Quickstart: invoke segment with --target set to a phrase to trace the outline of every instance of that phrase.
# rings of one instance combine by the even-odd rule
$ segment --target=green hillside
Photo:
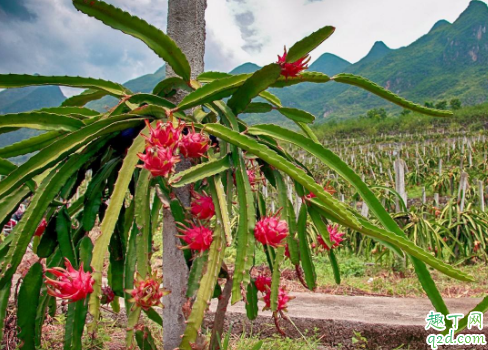
[[[158,69],[155,73],[151,74],[147,74],[129,81],[123,84],[125,86],[129,89],[134,92],[142,92],[144,93],[151,92],[156,85],[165,78],[165,65]],[[117,98],[110,96],[106,96],[102,98],[102,99],[88,103],[86,107],[96,110],[100,112],[104,112],[113,107],[117,102]]]
[[[473,105],[488,100],[488,84],[486,83],[488,74],[488,34],[485,30],[488,26],[488,6],[480,1],[473,1],[454,23],[450,24],[446,21],[438,21],[429,32],[410,45],[396,50],[390,50],[375,43],[376,50],[382,49],[383,57],[373,50],[360,61],[348,67],[343,71],[364,76],[392,91],[421,104],[427,101],[438,101],[457,97],[465,104]],[[350,87],[335,83],[330,83],[317,88],[313,87],[299,93],[293,88],[285,89],[278,93],[283,102],[306,109],[320,118],[335,119],[355,117],[372,108],[384,107],[393,112],[401,110],[378,98],[355,87]]]

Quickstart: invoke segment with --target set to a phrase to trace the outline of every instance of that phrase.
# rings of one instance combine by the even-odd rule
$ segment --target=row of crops
[[[401,226],[412,241],[436,256],[452,263],[487,261],[488,227],[488,215],[485,210],[485,201],[488,197],[487,187],[488,183],[488,139],[484,131],[470,134],[458,133],[406,134],[390,136],[381,135],[375,138],[361,138],[322,140],[323,144],[347,162],[373,190],[384,206]],[[289,151],[314,173],[314,178],[328,191],[342,201],[357,209],[364,216],[370,217],[368,208],[362,201],[356,190],[331,169],[300,152],[298,147]],[[341,248],[369,257],[372,255],[378,259],[391,258],[390,252],[369,238],[350,230]],[[295,207],[297,213],[303,201],[288,184],[288,195]],[[276,193],[271,193],[262,175],[261,190],[270,201],[273,211]]]

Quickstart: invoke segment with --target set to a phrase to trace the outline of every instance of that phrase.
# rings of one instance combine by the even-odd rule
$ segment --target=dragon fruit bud
[[[298,76],[299,73],[306,69],[308,69],[308,65],[307,65],[310,60],[310,55],[305,56],[294,62],[286,62],[287,52],[285,47],[283,56],[278,55],[278,59],[277,64],[281,65],[281,75],[285,77],[285,78]]]
[[[256,240],[264,245],[269,245],[276,248],[277,247],[282,246],[282,241],[287,237],[288,233],[288,223],[284,220],[280,220],[278,213],[273,216],[265,217],[260,220],[256,223],[254,233]]]
[[[65,258],[65,269],[58,267],[45,270],[45,274],[50,273],[57,277],[56,281],[50,278],[45,275],[45,282],[47,287],[47,291],[49,295],[63,299],[71,300],[69,302],[75,302],[86,298],[88,294],[93,293],[93,285],[95,281],[92,277],[90,272],[84,272],[82,263],[79,270],[74,269],[69,260]]]
[[[210,139],[205,134],[201,133],[196,133],[192,125],[192,131],[189,130],[187,134],[182,137],[179,147],[180,153],[184,156],[188,158],[200,158],[206,153],[210,146]]]
[[[249,169],[247,170],[246,170],[250,184],[252,189],[255,189],[255,186],[259,183],[259,179],[256,175],[256,173],[254,169]]]
[[[285,287],[280,287],[278,293],[278,300],[277,311],[287,311],[287,307],[288,307],[287,303],[294,298],[289,295]],[[271,309],[271,301],[270,299],[271,295],[271,291],[272,290],[268,289],[263,299],[265,303],[265,308],[264,306],[263,311],[266,310]]]
[[[186,247],[192,250],[203,252],[209,249],[211,244],[213,240],[213,232],[209,229],[203,226],[197,226],[194,224],[192,224],[192,227],[186,227],[183,229],[179,229],[182,234],[180,237],[188,244]]]
[[[154,177],[161,176],[166,177],[174,171],[174,167],[176,163],[180,161],[179,157],[174,155],[172,148],[164,148],[157,146],[148,146],[146,150],[145,154],[139,153],[138,156],[144,163],[143,168],[148,169]]]
[[[271,277],[267,277],[263,275],[258,275],[260,276],[257,276],[254,282],[254,283],[256,287],[259,292],[264,293],[271,288]]]
[[[207,220],[211,218],[215,215],[215,209],[213,201],[211,197],[206,195],[202,195],[195,192],[193,201],[191,203],[191,214],[197,218],[201,220]]]
[[[129,301],[140,307],[144,310],[148,310],[154,306],[163,306],[160,298],[170,293],[165,289],[159,287],[162,283],[162,277],[158,277],[155,271],[154,274],[149,276],[144,280],[139,274],[134,282],[134,289],[125,291],[133,297]]]
[[[180,124],[175,128],[172,122],[169,121],[165,123],[158,121],[155,128],[153,129],[148,120],[145,121],[150,133],[149,136],[145,136],[147,143],[151,146],[159,146],[159,147],[175,149],[178,145],[180,141],[181,134],[184,124]]]
[[[102,305],[110,304],[115,298],[115,295],[111,287],[107,285],[107,286],[102,287],[102,291],[101,302]]]
[[[330,194],[330,195],[334,195],[337,191],[335,190],[333,186],[328,183],[324,186],[324,191]],[[307,199],[317,198],[316,197],[316,195],[314,193],[310,192],[309,194],[304,197]]]
[[[327,227],[329,234],[330,240],[332,244],[332,248],[334,248],[338,247],[343,240],[342,236],[346,233],[341,232],[338,232],[338,227],[336,226],[328,225]],[[318,241],[323,248],[327,250],[331,250],[320,235],[318,237]]]
[[[37,228],[34,234],[34,236],[41,237],[45,231],[47,226],[47,222],[45,218],[43,218],[41,222]]]

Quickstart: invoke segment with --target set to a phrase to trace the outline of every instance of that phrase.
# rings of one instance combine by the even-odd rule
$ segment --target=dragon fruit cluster
[[[165,289],[160,287],[162,283],[162,277],[158,277],[156,272],[143,280],[139,274],[134,282],[134,289],[125,291],[130,294],[132,298],[128,300],[144,310],[148,310],[154,306],[163,306],[162,303],[161,298],[170,293]]]
[[[262,218],[256,223],[254,233],[256,240],[264,245],[268,245],[275,248],[279,247],[284,245],[283,241],[288,235],[289,231],[287,222],[285,220],[281,220],[279,213],[274,214],[274,215]]]
[[[45,280],[47,287],[47,291],[49,295],[74,302],[87,298],[87,295],[93,292],[93,285],[95,281],[92,277],[90,272],[85,272],[83,268],[83,264],[81,264],[79,270],[74,269],[69,260],[65,258],[65,265],[66,269],[59,267],[50,268],[45,270]],[[52,273],[57,279],[52,279],[46,276],[46,273]]]
[[[179,122],[176,126],[170,121],[166,122],[158,121],[154,129],[146,119],[146,124],[149,130],[149,135],[145,136],[146,142],[145,153],[138,154],[139,158],[144,162],[143,168],[148,169],[154,177],[160,176],[167,177],[174,172],[174,167],[180,160],[180,155],[189,158],[200,158],[205,154],[210,146],[210,141],[207,135],[201,133],[197,133],[192,125],[191,130],[184,125],[186,124]]]
[[[327,225],[327,229],[329,233],[330,241],[332,244],[332,249],[338,247],[343,240],[343,235],[346,233],[340,232],[338,230],[338,226]],[[317,239],[321,247],[328,251],[331,249],[325,242],[322,237],[319,234],[318,239]]]
[[[263,295],[263,300],[265,304],[264,310],[271,309],[271,278],[263,275],[258,275],[254,281],[254,286],[255,284],[257,290]],[[284,286],[280,286],[278,293],[278,300],[277,311],[287,311],[288,302],[294,298],[290,296]]]

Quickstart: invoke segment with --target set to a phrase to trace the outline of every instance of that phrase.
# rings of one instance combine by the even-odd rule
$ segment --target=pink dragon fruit
[[[211,197],[207,195],[203,195],[193,192],[194,198],[191,204],[191,214],[197,218],[201,220],[207,220],[211,218],[215,215],[215,209],[213,201]]]
[[[179,146],[180,153],[185,157],[190,158],[200,158],[206,153],[210,146],[210,139],[204,134],[195,132],[193,125],[192,130],[188,130],[188,133],[182,137]]]
[[[329,234],[330,240],[332,244],[332,248],[334,248],[338,247],[343,240],[342,236],[346,233],[338,232],[338,226],[336,226],[328,225],[327,227]],[[318,239],[318,241],[323,248],[327,250],[331,250],[330,249],[323,239],[319,234]]]
[[[142,167],[149,170],[154,177],[161,176],[166,177],[174,171],[174,167],[176,163],[180,161],[179,157],[174,155],[172,148],[165,148],[157,146],[148,146],[146,150],[145,154],[139,153],[138,156],[144,163]]]
[[[256,223],[254,233],[256,240],[264,245],[269,245],[276,248],[283,245],[282,242],[287,236],[289,231],[287,222],[284,220],[280,220],[279,214],[277,212],[275,215],[263,218]]]
[[[197,226],[194,224],[192,224],[192,227],[185,227],[179,231],[183,234],[180,236],[188,245],[185,247],[196,251],[202,252],[208,250],[213,240],[213,232],[209,229],[203,226]]]

